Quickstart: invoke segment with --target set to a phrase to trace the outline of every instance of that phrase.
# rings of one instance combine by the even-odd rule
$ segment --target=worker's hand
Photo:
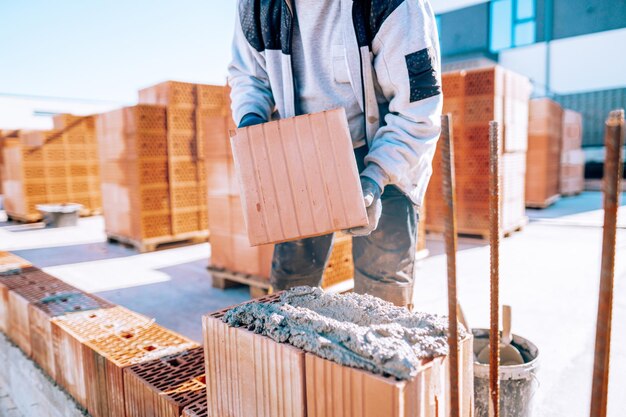
[[[268,122],[264,119],[264,118],[255,113],[247,113],[242,119],[239,124],[238,128],[241,128],[260,124]]]
[[[376,230],[382,211],[382,206],[381,197],[382,191],[376,182],[370,178],[365,176],[361,176],[361,183],[365,206],[366,206],[369,223],[368,225],[347,230],[347,233],[354,236],[367,236]]]

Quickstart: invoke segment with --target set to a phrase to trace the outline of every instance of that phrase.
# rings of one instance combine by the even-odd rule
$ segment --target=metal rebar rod
[[[500,339],[499,330],[499,254],[500,232],[500,169],[499,165],[500,139],[499,124],[492,120],[489,131],[490,139],[490,196],[489,200],[490,212],[490,343],[489,377],[490,383],[490,408],[493,412],[494,417],[499,417],[499,367],[500,363],[499,346]]]
[[[458,329],[457,304],[458,306],[457,293],[456,264],[457,238],[455,196],[454,145],[451,118],[450,114],[441,116],[441,126],[442,130],[441,139],[444,209],[445,227],[444,231],[447,260],[449,329],[448,336],[450,368],[449,378],[450,386],[450,417],[460,417],[459,376]]]
[[[605,142],[606,152],[604,168],[604,221],[601,272],[595,347],[595,359],[593,375],[591,407],[590,413],[591,417],[605,417],[607,413],[607,403],[609,378],[611,331],[614,280],[615,264],[617,218],[620,196],[620,183],[622,174],[623,160],[622,151],[624,136],[624,110],[615,110],[610,113],[606,123]]]

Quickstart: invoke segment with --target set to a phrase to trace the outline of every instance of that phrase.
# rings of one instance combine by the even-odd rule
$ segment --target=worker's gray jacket
[[[346,58],[351,84],[364,112],[369,153],[365,160],[369,167],[362,173],[372,177],[381,185],[380,171],[371,162],[381,167],[389,183],[396,185],[417,205],[421,204],[432,170],[431,164],[440,130],[440,118],[442,102],[439,47],[435,17],[428,0],[336,0],[342,3],[342,28]],[[233,115],[237,124],[247,113],[255,113],[267,119],[293,117],[296,112],[295,94],[291,58],[291,38],[294,19],[290,0],[238,0],[239,13],[233,45],[233,59],[229,68]]]

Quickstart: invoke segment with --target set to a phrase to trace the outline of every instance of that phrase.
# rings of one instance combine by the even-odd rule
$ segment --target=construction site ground
[[[503,240],[501,250],[501,302],[513,306],[513,331],[535,343],[540,349],[540,369],[537,380],[536,416],[587,417],[590,400],[601,249],[603,216],[601,192],[586,192],[574,197],[564,198],[548,209],[527,211],[530,221],[523,231]],[[11,251],[73,285],[154,318],[161,324],[196,340],[201,341],[201,315],[249,299],[246,286],[221,290],[212,288],[210,275],[206,269],[211,250],[207,243],[142,254],[123,246],[107,242],[103,217],[82,218],[76,228],[45,229],[41,226],[0,223],[0,250]],[[619,217],[613,319],[613,340],[611,352],[611,378],[609,398],[609,416],[622,416],[626,406],[626,398],[619,389],[626,385],[626,242],[626,205],[622,205]],[[459,238],[458,269],[459,297],[471,327],[488,327],[489,309],[489,242],[467,238]],[[430,256],[421,262],[417,275],[415,298],[416,310],[446,313],[446,262],[442,236],[430,234],[427,239]]]

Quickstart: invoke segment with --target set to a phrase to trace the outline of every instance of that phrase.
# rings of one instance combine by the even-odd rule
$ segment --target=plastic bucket
[[[44,222],[49,227],[67,227],[76,226],[78,221],[80,210],[84,207],[80,204],[70,203],[64,204],[49,204],[37,205],[36,208],[42,213]]]
[[[532,417],[533,401],[539,384],[536,376],[539,365],[539,350],[533,343],[522,337],[513,334],[512,345],[518,349],[524,359],[525,363],[520,365],[506,366],[500,366],[499,370],[500,388],[500,417]],[[489,344],[489,329],[473,329],[474,341],[474,377],[475,417],[489,417],[489,365],[478,363],[476,358],[481,350]]]

